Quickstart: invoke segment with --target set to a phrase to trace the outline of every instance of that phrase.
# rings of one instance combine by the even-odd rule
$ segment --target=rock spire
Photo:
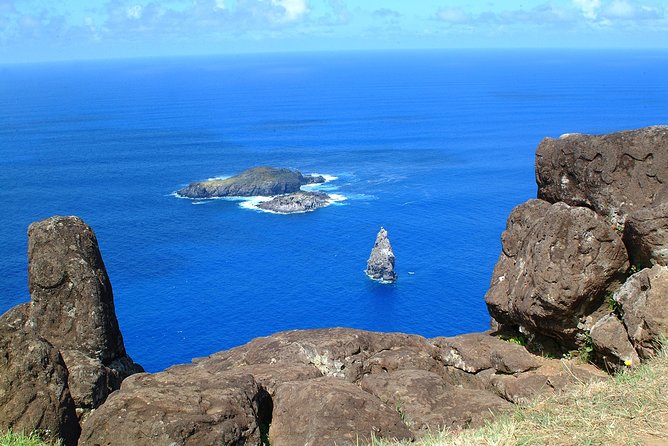
[[[395,256],[389,240],[387,231],[382,226],[378,233],[376,240],[367,264],[366,274],[372,279],[390,283],[396,281],[397,276],[394,270]]]

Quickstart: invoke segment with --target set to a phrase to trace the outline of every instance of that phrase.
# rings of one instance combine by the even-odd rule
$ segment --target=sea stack
[[[387,230],[381,227],[367,263],[366,274],[372,279],[387,283],[391,283],[396,281],[396,274],[394,270],[395,258],[388,236]]]

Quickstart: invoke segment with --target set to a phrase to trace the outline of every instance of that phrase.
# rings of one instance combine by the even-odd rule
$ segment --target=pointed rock
[[[126,353],[115,312],[111,285],[92,229],[78,217],[64,217],[56,216],[30,225],[28,233],[28,275],[31,298],[28,320],[29,327],[59,350],[69,372],[69,387],[78,409],[93,409],[102,404],[110,393],[120,387],[121,381],[131,374],[144,371]]]
[[[387,230],[381,227],[367,263],[366,275],[375,280],[379,280],[385,282],[392,282],[396,281],[396,274],[394,270],[395,258],[388,236]]]

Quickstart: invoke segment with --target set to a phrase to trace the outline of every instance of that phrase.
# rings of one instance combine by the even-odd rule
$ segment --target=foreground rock
[[[287,382],[277,388],[274,398],[274,410],[269,436],[272,445],[302,445],[325,446],[333,445],[352,446],[370,443],[373,437],[389,439],[410,440],[413,436],[394,405],[385,403],[371,393],[366,392],[358,386],[334,377],[324,377],[302,382]]]
[[[61,353],[69,371],[69,388],[78,407],[84,409],[96,408],[104,401],[109,393],[117,389],[124,378],[143,369],[132,361],[126,352],[116,317],[111,285],[102,260],[95,235],[89,226],[77,217],[53,217],[30,225],[28,233],[28,254],[29,286],[31,297],[28,324],[31,330],[54,345]]]
[[[247,170],[233,177],[192,183],[177,192],[179,196],[190,198],[198,198],[260,196],[273,196],[298,192],[303,185],[319,183],[324,183],[325,179],[321,176],[302,175],[300,172],[286,168],[256,167]]]
[[[641,209],[632,213],[628,216],[624,230],[624,241],[628,248],[631,264],[637,267],[651,267],[656,264],[668,267],[668,200],[658,205]]]
[[[68,387],[68,371],[57,349],[47,342],[24,328],[27,306],[23,305],[11,310],[0,318],[0,431],[4,432],[10,429],[16,432],[31,432],[37,430],[47,433],[49,439],[62,439],[66,446],[76,446],[80,430],[75,411],[75,406]]]
[[[284,214],[293,213],[300,213],[313,211],[331,204],[331,197],[327,194],[323,192],[309,192],[301,191],[290,194],[277,196],[270,200],[259,203],[257,207],[263,210]]]
[[[0,416],[0,428],[27,431],[39,430],[62,439],[66,445],[76,445],[80,430],[77,417],[101,405],[110,393],[119,388],[122,380],[131,374],[143,370],[130,359],[125,350],[115,313],[111,287],[93,231],[78,217],[53,217],[30,225],[28,233],[28,274],[31,302],[14,308],[0,317]]]
[[[625,327],[615,314],[607,314],[595,323],[590,331],[593,346],[600,357],[607,370],[616,371],[628,366],[638,365],[640,362],[639,356],[630,341]]]
[[[372,438],[413,438],[445,426],[457,429],[479,424],[497,414],[512,408],[511,398],[529,397],[538,393],[558,391],[578,379],[585,381],[603,379],[605,375],[586,365],[565,365],[560,361],[535,357],[521,347],[483,333],[431,340],[418,336],[395,333],[376,333],[350,329],[323,329],[285,332],[254,340],[243,346],[196,360],[193,364],[177,366],[153,375],[135,375],[124,381],[119,392],[115,393],[84,422],[80,445],[101,445],[241,444],[258,445],[267,437],[271,445],[356,445]],[[467,353],[469,346],[482,346],[475,352]],[[529,381],[521,378],[527,374],[533,374]]]
[[[379,280],[385,282],[395,282],[397,277],[394,270],[395,260],[395,256],[389,240],[387,231],[381,227],[376,239],[369,258],[367,264],[366,274],[371,278],[375,280]]]
[[[92,414],[84,424],[79,446],[107,445],[135,445],[168,446],[176,444],[186,446],[215,445],[260,445],[262,438],[261,425],[269,423],[262,419],[265,392],[249,374],[218,374],[203,368],[191,367],[184,370],[178,368],[154,375],[142,374],[131,377],[124,382],[121,391],[112,395],[106,403]]]
[[[490,288],[485,297],[489,312],[495,320],[505,325],[523,329],[557,339],[569,348],[577,347],[580,320],[603,304],[606,294],[615,283],[623,280],[629,266],[625,247],[619,235],[601,218],[590,209],[558,203],[553,205],[541,200],[532,200],[514,209],[509,218],[506,230],[502,236],[502,253],[494,271]]]
[[[617,291],[613,297],[620,306],[623,321],[628,333],[629,338],[642,358],[651,357],[660,346],[660,341],[668,336],[668,267],[657,265],[650,269],[645,269],[631,276],[623,286]]]
[[[574,206],[587,206],[613,224],[623,225],[629,213],[668,200],[668,126],[656,126],[636,130],[600,135],[569,134],[557,139],[547,138],[540,143],[536,157],[536,172],[538,187],[538,197],[552,203],[562,201]]]

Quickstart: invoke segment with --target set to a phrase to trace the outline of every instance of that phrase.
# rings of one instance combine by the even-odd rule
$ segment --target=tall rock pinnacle
[[[379,280],[385,282],[392,282],[396,281],[396,274],[394,270],[395,258],[388,236],[387,231],[381,227],[367,263],[366,275],[375,280]]]

